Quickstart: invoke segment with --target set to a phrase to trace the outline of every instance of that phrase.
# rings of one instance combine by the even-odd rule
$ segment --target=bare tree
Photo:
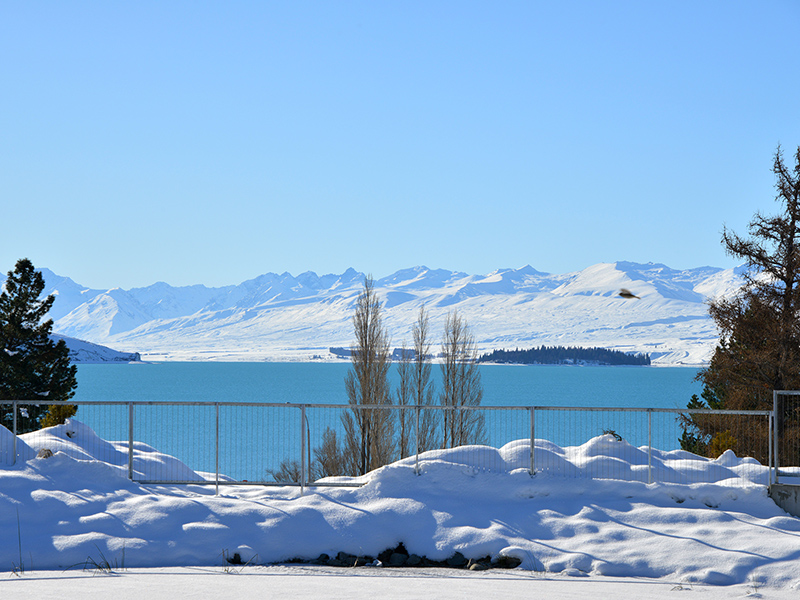
[[[367,275],[364,282],[364,287],[356,302],[356,309],[353,319],[355,341],[351,349],[351,370],[346,374],[345,383],[349,402],[352,406],[351,410],[343,414],[342,419],[345,432],[344,451],[346,474],[356,475],[364,474],[391,461],[394,454],[393,416],[390,410],[375,408],[359,408],[365,406],[391,405],[392,401],[388,378],[388,371],[390,364],[389,339],[381,318],[381,303],[376,294],[372,277]]]
[[[314,463],[312,467],[312,476],[314,480],[343,474],[344,470],[342,451],[339,445],[336,432],[333,428],[327,427],[323,433],[321,445],[314,449]]]
[[[272,476],[275,482],[284,483],[300,483],[301,479],[301,465],[299,461],[290,459],[284,459],[277,470],[267,469],[267,473]]]
[[[396,392],[397,404],[402,407],[398,412],[398,449],[400,458],[404,458],[412,454],[412,441],[414,412],[409,408],[403,408],[412,403],[412,374],[412,350],[407,348],[403,341],[399,362],[397,363],[398,385]]]
[[[477,365],[477,350],[473,336],[466,321],[455,311],[447,314],[442,342],[442,363],[443,389],[440,395],[440,404],[451,409],[443,411],[443,447],[454,447],[464,445],[485,443],[485,418],[480,412],[468,408],[479,406],[482,400],[483,392],[480,374]]]
[[[424,407],[433,405],[434,401],[434,387],[432,379],[430,359],[429,322],[428,314],[423,304],[412,330],[414,345],[414,360],[412,378],[412,384],[415,404],[419,407],[423,407],[417,409],[417,451],[422,452],[439,447],[436,434],[439,412],[432,410],[425,410]]]

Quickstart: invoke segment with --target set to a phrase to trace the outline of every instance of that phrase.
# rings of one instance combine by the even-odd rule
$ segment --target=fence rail
[[[378,466],[401,459],[419,474],[438,460],[492,471],[564,474],[579,477],[684,483],[702,482],[707,473],[690,453],[678,450],[680,433],[689,425],[702,425],[704,447],[709,453],[740,446],[756,460],[739,461],[726,481],[730,486],[745,482],[772,483],[780,476],[773,464],[773,411],[747,411],[612,407],[492,406],[468,407],[262,403],[240,402],[69,402],[79,410],[69,429],[33,431],[16,436],[31,427],[27,407],[53,405],[47,402],[1,401],[2,423],[14,434],[9,442],[0,437],[0,464],[13,465],[19,457],[18,438],[34,449],[62,450],[80,458],[98,458],[126,470],[128,479],[145,484],[251,485],[297,485],[303,490],[309,486],[360,486],[366,481],[361,475]],[[374,436],[357,447],[346,447],[349,428]]]

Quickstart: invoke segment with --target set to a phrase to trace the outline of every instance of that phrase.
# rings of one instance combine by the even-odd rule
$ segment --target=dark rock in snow
[[[448,558],[446,562],[447,562],[448,566],[458,568],[466,566],[467,560],[461,552],[456,552],[452,557]]]
[[[496,568],[513,569],[519,566],[522,562],[520,558],[503,555],[501,555],[492,561],[492,566]]]

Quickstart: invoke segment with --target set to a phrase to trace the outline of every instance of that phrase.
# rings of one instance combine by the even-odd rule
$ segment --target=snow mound
[[[9,465],[14,463],[14,442],[15,438],[14,434],[5,427],[0,426],[0,465],[4,464]],[[36,457],[36,451],[31,448],[23,441],[17,438],[16,443],[16,453],[19,460],[26,461]]]
[[[128,444],[124,442],[109,442],[100,438],[90,427],[74,419],[67,419],[64,424],[51,427],[19,436],[20,440],[36,454],[40,449],[48,449],[54,453],[62,453],[75,460],[84,461],[98,461],[118,468],[119,476],[127,477],[128,453]],[[133,468],[135,479],[147,481],[168,479],[174,481],[204,481],[202,477],[177,458],[159,452],[147,444],[135,442],[133,446],[134,453]]]
[[[535,442],[536,476],[529,475],[530,445],[523,439],[498,448],[472,446],[424,453],[418,472],[413,458],[395,462],[361,477],[361,488],[312,487],[301,497],[298,487],[222,486],[217,497],[213,486],[140,485],[127,479],[127,443],[104,441],[80,421],[70,420],[63,425],[20,437],[17,464],[0,468],[0,539],[22,539],[22,556],[33,556],[37,569],[62,569],[88,560],[123,560],[127,568],[219,565],[224,552],[240,554],[242,561],[260,565],[341,552],[373,556],[402,542],[409,552],[441,561],[460,551],[467,558],[510,556],[522,560],[520,568],[568,577],[614,576],[656,578],[684,583],[741,584],[757,578],[763,585],[790,588],[800,583],[800,521],[777,507],[767,495],[765,486],[740,477],[735,487],[723,484],[744,470],[765,469],[755,461],[727,452],[714,461],[680,451],[648,453],[608,434],[579,446],[562,448],[542,439]],[[182,462],[138,442],[133,445],[136,477],[153,476],[166,464],[182,469],[186,477],[202,478]],[[647,483],[642,477],[649,465],[687,480],[706,483]],[[17,543],[0,545],[0,570],[11,570],[20,553]],[[0,427],[0,448],[7,451],[14,435]],[[597,479],[612,468],[631,479]],[[51,459],[32,458],[43,446],[55,451]]]

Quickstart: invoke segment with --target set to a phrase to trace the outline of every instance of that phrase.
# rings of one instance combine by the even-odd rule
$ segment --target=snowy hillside
[[[487,275],[474,275],[420,266],[402,270],[376,281],[376,290],[384,302],[384,319],[395,347],[411,340],[411,327],[423,302],[430,313],[433,336],[436,342],[447,311],[457,309],[470,323],[480,350],[548,345],[598,346],[618,350],[650,353],[654,364],[697,364],[708,360],[718,334],[707,314],[706,299],[735,290],[740,282],[737,270],[706,267],[680,271],[660,264],[600,263],[575,273],[545,274],[529,266],[518,269],[501,269]],[[145,358],[167,360],[306,360],[314,356],[330,357],[328,347],[351,344],[353,304],[362,287],[364,274],[350,269],[339,275],[268,273],[234,286],[211,288],[199,285],[176,288],[162,282],[144,288],[92,290],[45,269],[46,292],[58,295],[51,315],[58,333],[142,354]],[[629,289],[642,299],[624,300],[617,295],[621,287]]]
[[[90,364],[126,363],[137,362],[141,360],[139,353],[120,352],[104,346],[56,334],[50,336],[56,341],[63,339],[69,349],[69,358],[72,363]]]

